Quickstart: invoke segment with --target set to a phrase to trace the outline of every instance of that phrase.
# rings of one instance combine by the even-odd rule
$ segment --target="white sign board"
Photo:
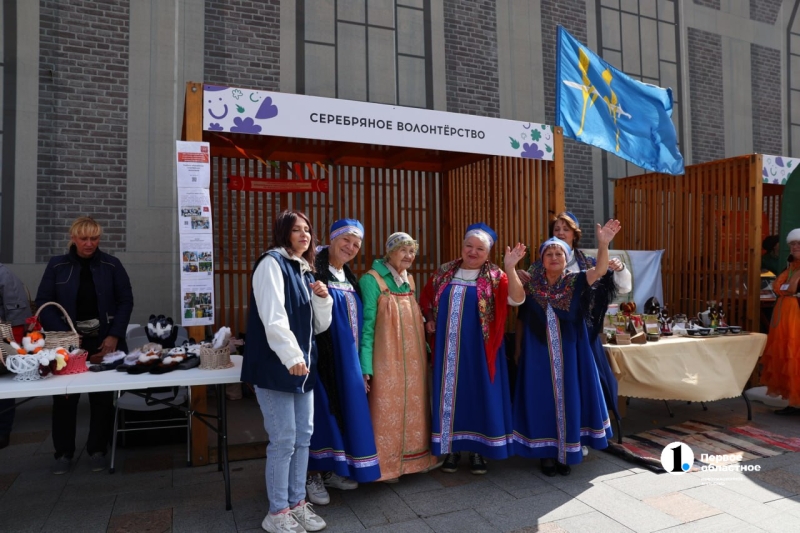
[[[770,155],[762,155],[762,178],[764,183],[785,185],[790,175],[800,164],[800,158],[792,158]]]
[[[422,109],[347,100],[209,85],[204,85],[203,103],[204,107],[203,130],[214,132],[225,132],[372,144],[548,160],[553,160],[553,128],[549,125]]]

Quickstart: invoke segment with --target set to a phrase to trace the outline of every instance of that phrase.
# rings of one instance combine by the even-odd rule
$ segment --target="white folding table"
[[[227,419],[227,407],[225,391],[225,385],[240,382],[242,356],[232,355],[231,360],[235,365],[229,369],[206,370],[195,368],[188,370],[176,370],[158,375],[147,373],[135,375],[117,371],[87,372],[72,375],[52,376],[44,379],[31,381],[14,381],[14,374],[0,375],[0,399],[15,398],[31,398],[46,396],[111,391],[116,391],[118,396],[123,391],[143,396],[147,396],[146,389],[170,387],[211,385],[216,386],[217,414],[200,413],[188,408],[151,398],[151,401],[165,404],[188,413],[195,417],[218,435],[218,465],[224,476],[226,496],[226,510],[231,510],[230,475],[228,462]],[[210,423],[208,419],[216,419],[216,426]]]

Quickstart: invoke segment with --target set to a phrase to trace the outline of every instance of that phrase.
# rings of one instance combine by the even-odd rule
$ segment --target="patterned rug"
[[[610,443],[607,451],[657,472],[664,472],[661,462],[661,454],[666,445],[678,441],[686,444],[694,451],[695,461],[691,471],[698,471],[707,464],[719,466],[800,451],[800,438],[786,437],[750,426],[725,427],[695,420],[691,420],[680,424],[652,430],[624,437],[622,445],[616,442]],[[702,454],[728,457],[704,462],[700,460]]]

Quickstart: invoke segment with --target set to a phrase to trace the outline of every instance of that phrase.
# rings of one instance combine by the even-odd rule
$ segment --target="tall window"
[[[674,103],[672,119],[676,129],[679,146],[683,145],[681,128],[682,112],[680,93],[680,79],[677,18],[678,3],[673,0],[597,0],[600,53],[605,60],[631,77],[658,86],[672,88]],[[642,173],[642,169],[615,156],[604,152],[604,172],[606,179]]]
[[[789,74],[788,78],[789,88],[789,96],[788,101],[790,113],[789,114],[790,125],[789,132],[789,143],[790,155],[797,157],[800,152],[800,16],[798,9],[800,2],[795,2],[793,8],[789,26],[788,40],[787,51],[788,49]]]
[[[430,21],[430,0],[297,0],[297,92],[304,94],[425,108],[433,108]]]

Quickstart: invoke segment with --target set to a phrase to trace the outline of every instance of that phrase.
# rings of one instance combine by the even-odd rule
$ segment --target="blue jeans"
[[[313,430],[313,390],[303,394],[290,393],[255,387],[256,394],[264,420],[264,425],[269,438],[265,474],[269,503],[269,512],[273,514],[295,505],[306,497],[306,479],[310,441]]]

